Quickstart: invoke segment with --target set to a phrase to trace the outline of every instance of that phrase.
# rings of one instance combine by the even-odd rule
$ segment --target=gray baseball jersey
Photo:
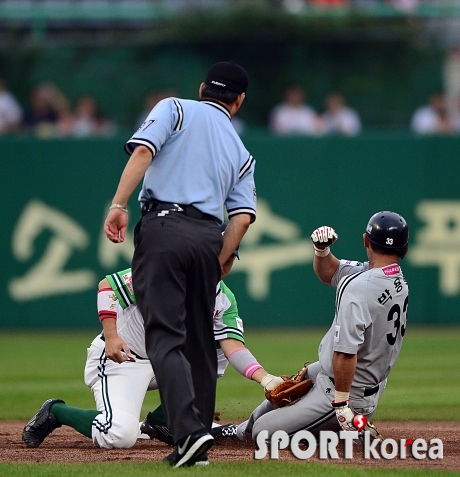
[[[352,388],[366,388],[374,386],[383,381],[389,374],[399,355],[406,328],[406,315],[408,303],[408,287],[399,265],[394,264],[381,268],[369,269],[368,262],[362,263],[342,260],[332,280],[332,285],[337,287],[336,296],[336,310],[334,320],[330,329],[321,342],[319,349],[319,358],[322,370],[326,375],[333,377],[332,359],[334,351],[357,355],[357,364]]]
[[[276,409],[268,400],[263,401],[252,413],[249,419],[238,426],[237,434],[241,437],[248,435],[255,439],[261,430],[268,430],[269,436],[278,430],[282,429],[291,435],[300,430],[305,429],[317,436],[320,430],[330,430],[336,432],[341,430],[335,411],[331,404],[334,394],[332,359],[334,351],[358,355],[357,366],[350,394],[350,405],[355,413],[364,415],[369,419],[373,416],[386,385],[386,379],[399,354],[403,337],[406,329],[406,315],[408,299],[408,288],[398,263],[386,267],[369,269],[368,262],[363,263],[341,260],[331,284],[336,288],[336,312],[332,326],[323,339],[319,348],[319,361],[309,365],[307,378],[313,379],[314,387],[294,405]]]

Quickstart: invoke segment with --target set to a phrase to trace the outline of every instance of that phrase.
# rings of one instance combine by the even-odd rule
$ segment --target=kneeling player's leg
[[[135,443],[139,434],[139,422],[141,409],[147,388],[153,376],[153,371],[149,360],[139,360],[118,364],[104,358],[100,364],[99,378],[91,387],[96,400],[97,409],[102,412],[93,420],[92,436],[94,444],[103,448],[131,448]]]
[[[59,423],[69,426],[76,430],[78,432],[90,438],[92,437],[92,424],[94,419],[101,411],[82,409],[70,406],[62,402],[58,402],[51,405],[50,412],[55,416]]]

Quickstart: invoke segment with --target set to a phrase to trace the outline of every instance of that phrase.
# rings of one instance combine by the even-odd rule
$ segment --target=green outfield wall
[[[366,258],[362,243],[362,234],[368,219],[374,212],[387,209],[400,212],[410,225],[410,250],[402,264],[410,286],[409,321],[415,323],[459,323],[460,287],[460,138],[419,138],[403,135],[367,135],[357,138],[275,138],[265,134],[244,136],[245,144],[257,160],[256,173],[258,200],[258,217],[243,240],[239,260],[226,281],[237,296],[241,316],[247,325],[269,326],[282,325],[326,325],[331,322],[334,311],[334,290],[320,283],[313,272],[310,233],[320,225],[332,225],[340,235],[333,252],[340,258],[362,260]],[[106,274],[129,266],[132,250],[132,230],[139,215],[135,197],[130,204],[130,231],[124,244],[112,244],[105,238],[102,227],[110,201],[127,158],[123,150],[124,137],[107,140],[44,140],[5,138],[0,141],[2,234],[0,240],[2,278],[0,291],[2,304],[0,327],[97,327],[96,292],[98,282]]]

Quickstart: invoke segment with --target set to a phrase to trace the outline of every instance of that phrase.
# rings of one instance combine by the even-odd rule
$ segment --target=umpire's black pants
[[[158,216],[158,210],[146,214],[136,226],[134,241],[135,249],[132,264],[133,286],[138,306],[144,318],[146,350],[155,374],[168,425],[176,442],[192,433],[204,428],[211,429],[214,414],[217,372],[216,351],[213,330],[213,314],[217,285],[220,279],[220,267],[218,258],[222,245],[222,236],[219,225],[213,220],[193,219],[173,210],[165,216]]]

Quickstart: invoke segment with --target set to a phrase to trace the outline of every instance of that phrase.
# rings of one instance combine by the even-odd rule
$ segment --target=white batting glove
[[[284,379],[278,376],[274,376],[270,374],[268,374],[261,380],[260,384],[264,389],[266,391],[270,391],[277,387],[280,384],[284,382]]]
[[[366,425],[362,431],[360,431],[360,438],[362,438],[364,432],[369,432],[372,439],[376,439],[380,441],[383,441],[384,439],[381,433],[380,433],[372,422],[368,421]]]
[[[345,431],[356,431],[357,429],[353,424],[353,420],[355,415],[349,406],[348,401],[344,401],[338,402],[332,401],[332,405],[335,409],[337,419],[341,427]]]
[[[334,229],[328,226],[321,226],[313,231],[311,235],[311,239],[313,243],[313,247],[315,251],[316,256],[323,257],[327,256],[330,252],[330,246],[338,240],[338,236]]]

